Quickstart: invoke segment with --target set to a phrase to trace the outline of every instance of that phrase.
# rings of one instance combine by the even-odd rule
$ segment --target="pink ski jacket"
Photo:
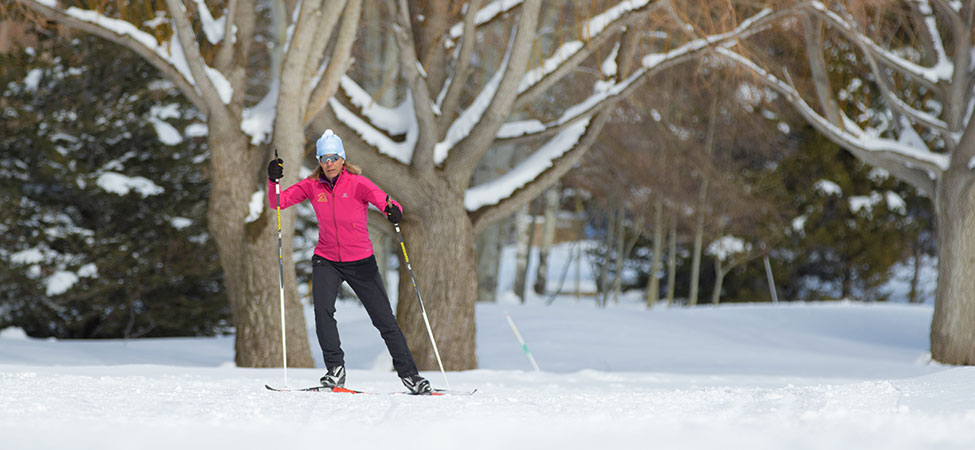
[[[341,262],[355,261],[367,258],[374,254],[367,227],[368,202],[381,210],[385,210],[387,194],[366,177],[350,173],[343,169],[333,189],[327,181],[306,178],[282,191],[280,196],[281,208],[284,209],[308,199],[314,208],[319,226],[319,238],[314,253],[330,261]],[[277,207],[274,182],[268,181],[268,200],[272,209]],[[403,209],[397,202],[392,201],[398,208]]]

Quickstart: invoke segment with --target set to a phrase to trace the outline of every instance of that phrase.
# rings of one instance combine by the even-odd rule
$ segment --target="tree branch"
[[[323,72],[322,68],[326,63],[330,68],[334,65],[325,55],[326,50],[330,43],[340,17],[344,21],[348,11],[348,3],[344,0],[325,0],[323,5],[319,0],[319,8],[315,10],[309,21],[300,20],[303,33],[307,30],[308,36],[297,37],[297,30],[295,45],[304,46],[305,56],[302,62],[302,82],[306,87],[303,91],[310,94],[316,86],[307,86]],[[336,36],[336,48],[339,40],[342,36]],[[342,28],[347,26],[343,23]],[[357,20],[353,25],[357,24]]]
[[[222,72],[226,73],[233,59],[233,51],[235,46],[234,39],[234,30],[236,23],[236,17],[240,0],[230,0],[227,5],[224,35],[221,47],[218,51],[214,61],[214,67]]]
[[[493,98],[478,122],[466,137],[453,146],[444,163],[449,184],[454,188],[460,190],[466,189],[478,161],[490,147],[497,132],[510,112],[517,95],[517,88],[524,73],[531,53],[537,27],[541,0],[527,0],[522,6],[521,14],[516,25],[517,29],[512,44],[507,66]]]
[[[512,193],[495,204],[483,206],[469,213],[473,226],[475,234],[479,233],[492,223],[509,216],[524,205],[531,201],[555,183],[577,163],[591,146],[598,136],[603,126],[609,118],[611,111],[603,110],[591,119],[579,141],[571,150],[552,162],[551,166]]]
[[[892,140],[874,138],[850,131],[849,127],[855,125],[846,120],[843,126],[835,126],[806,103],[794,86],[787,84],[742,55],[719,46],[714,53],[753,73],[769,87],[777,92],[796,108],[806,121],[832,141],[844,147],[858,158],[875,167],[883,168],[928,195],[935,195],[935,182],[950,165],[946,156],[921,149],[913,148]]]
[[[188,18],[185,13],[183,4],[176,0],[165,0],[174,23],[174,29],[176,33],[188,66],[195,80],[196,85],[205,101],[210,105],[209,110],[225,109],[225,104],[206,70],[206,65],[200,53],[196,37]]]
[[[868,37],[857,31],[853,25],[825,7],[819,2],[808,2],[801,5],[824,19],[860,48],[865,54],[869,54],[890,68],[912,79],[933,91],[938,92],[943,91],[938,85],[939,79],[931,73],[930,69],[901,58],[897,57],[890,52],[886,51]]]
[[[619,17],[610,24],[606,26],[571,55],[559,64],[558,60],[565,58],[556,51],[554,56],[543,62],[538,70],[543,73],[535,83],[523,79],[522,84],[530,84],[527,86],[519,89],[519,95],[514,105],[514,109],[520,109],[533,101],[578,67],[581,63],[588,59],[595,50],[603,45],[611,38],[616,35],[623,29],[634,26],[638,22],[663,4],[659,2],[643,9],[632,11]],[[554,69],[545,71],[544,67],[555,65]],[[565,48],[571,44],[566,44],[561,47]],[[537,75],[526,75],[526,78]]]
[[[333,50],[327,68],[312,91],[304,119],[306,126],[310,125],[312,119],[319,114],[326,108],[329,99],[335,95],[340,81],[355,59],[351,57],[351,51],[355,38],[361,12],[361,0],[351,0],[346,6]]]
[[[617,95],[611,99],[600,102],[602,108],[589,120],[584,133],[577,141],[573,148],[552,162],[547,169],[507,197],[492,205],[479,208],[470,214],[476,234],[493,222],[509,215],[539,195],[546,189],[553,185],[581,159],[601,132],[613,111],[608,107],[613,106],[623,96]],[[630,75],[638,42],[637,32],[631,28],[622,36],[620,50],[616,55],[618,72],[617,76],[622,77]],[[639,82],[646,79],[645,73],[636,73],[628,77],[628,86],[635,89]],[[529,160],[521,164],[537,164]]]
[[[452,76],[448,79],[446,93],[440,108],[441,113],[437,124],[438,130],[446,131],[450,123],[454,118],[459,107],[460,97],[464,89],[469,72],[471,56],[475,47],[476,40],[475,23],[476,12],[480,8],[481,0],[471,0],[464,18],[462,41],[455,60],[456,64]],[[443,135],[439,132],[437,137],[442,139]]]
[[[405,0],[399,0],[394,30],[399,48],[400,64],[412,95],[414,103],[414,111],[419,127],[419,135],[414,150],[411,166],[420,176],[429,176],[434,170],[433,152],[436,141],[436,120],[434,116],[434,105],[427,86],[420,73],[421,65],[417,57],[408,6]]]
[[[89,33],[130,49],[158,69],[169,80],[176,86],[189,101],[205,115],[209,114],[210,109],[208,104],[195,89],[192,80],[188,80],[175,66],[171,61],[163,56],[159,47],[153,48],[146,45],[146,39],[140,39],[131,33],[118,33],[115,28],[110,29],[96,23],[80,19],[59,8],[52,8],[33,0],[18,0],[19,3],[49,19],[62,24],[70,28]],[[110,19],[119,22],[129,23],[120,20]],[[147,34],[148,39],[156,40]]]

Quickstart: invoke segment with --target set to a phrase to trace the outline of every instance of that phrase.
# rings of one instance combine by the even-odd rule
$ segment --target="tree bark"
[[[936,204],[939,258],[938,262],[939,280],[933,318],[930,333],[932,358],[945,364],[975,365],[975,311],[975,256],[975,176],[966,166],[956,166],[944,173],[938,186]]]
[[[462,195],[456,195],[437,202],[436,207],[423,208],[423,213],[406,213],[401,229],[416,280],[444,366],[446,370],[469,370],[477,367],[475,344],[474,301],[477,279],[474,267],[474,234],[472,224],[466,212]],[[424,370],[438,370],[438,365],[405,262],[400,265],[399,299],[397,307],[397,317],[419,369]],[[429,200],[414,201],[407,197],[403,208],[410,212],[409,205],[418,205]]]
[[[242,155],[240,149],[247,148],[247,137],[237,130],[229,131],[216,124],[221,122],[219,117],[210,120],[210,138],[212,183],[208,216],[209,228],[215,240],[225,272],[227,294],[233,313],[236,330],[235,349],[235,363],[241,367],[281,367],[283,359],[281,337],[280,311],[277,246],[275,236],[277,218],[269,207],[256,222],[245,223],[252,184],[239,182],[241,177],[253,173],[259,159]],[[285,279],[286,338],[288,347],[288,367],[313,367],[302,309],[298,298],[294,268],[291,258],[286,258]],[[286,255],[291,255],[293,227],[282,224],[284,232],[283,246]],[[293,223],[293,210],[281,216]]]
[[[671,216],[669,220],[668,245],[668,280],[666,297],[668,307],[672,306],[674,301],[675,293],[676,267],[677,228],[676,217]]]
[[[718,305],[720,300],[720,295],[722,287],[724,277],[726,273],[722,266],[722,262],[720,258],[715,257],[715,270],[716,274],[715,277],[714,289],[712,293],[711,300],[712,305]]]
[[[708,180],[704,179],[699,195],[694,233],[694,239],[692,253],[692,270],[689,288],[689,306],[696,306],[698,298],[700,269],[703,244],[704,212],[707,193]]]
[[[477,236],[476,241],[477,252],[478,302],[496,302],[499,270],[502,248],[502,230],[507,223],[488,226],[484,231]]]
[[[662,198],[658,195],[655,201],[654,210],[654,220],[653,251],[652,260],[648,283],[646,299],[648,308],[652,308],[659,299],[659,273],[661,268],[664,234],[663,203]]]
[[[524,295],[528,262],[530,258],[531,245],[529,233],[529,227],[532,227],[534,222],[531,212],[530,204],[524,206],[515,216],[515,225],[514,229],[516,246],[514,292],[524,304]]]
[[[910,284],[910,288],[908,300],[910,304],[920,303],[919,294],[919,283],[920,273],[922,266],[922,254],[920,242],[920,234],[915,239],[912,246],[913,268],[912,278]]]
[[[553,244],[555,232],[557,224],[557,214],[559,207],[559,191],[556,185],[546,191],[544,195],[544,204],[542,236],[539,245],[539,262],[537,267],[535,283],[533,287],[536,294],[540,295],[544,295],[546,291],[549,256],[550,250]]]

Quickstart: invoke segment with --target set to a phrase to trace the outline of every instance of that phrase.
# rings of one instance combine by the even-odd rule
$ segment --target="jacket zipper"
[[[332,198],[330,202],[332,206],[333,214],[333,223],[335,232],[336,248],[338,258],[338,262],[342,262],[341,251],[341,245],[339,241],[339,232],[337,222],[337,217],[335,207],[335,191],[333,186],[330,193]]]

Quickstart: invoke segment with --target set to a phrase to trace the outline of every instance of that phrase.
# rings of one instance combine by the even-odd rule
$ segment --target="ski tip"
[[[457,390],[441,389],[433,389],[430,395],[472,395],[477,391],[476,387],[475,389],[468,391]]]

